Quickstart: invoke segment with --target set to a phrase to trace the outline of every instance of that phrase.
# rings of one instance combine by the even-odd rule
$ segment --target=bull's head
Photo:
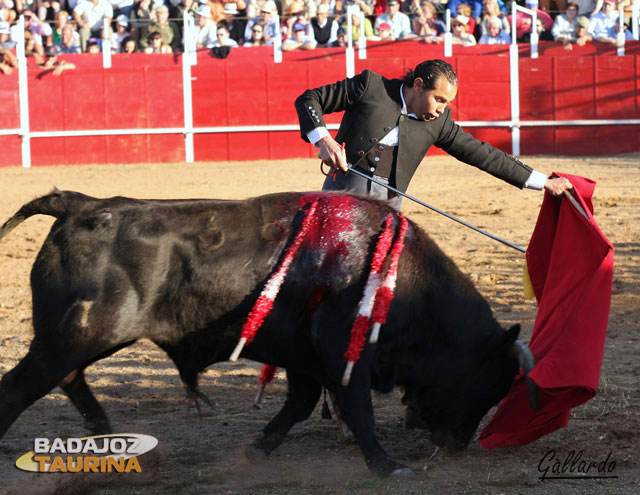
[[[461,450],[467,447],[485,414],[506,395],[520,366],[526,375],[534,366],[534,359],[528,347],[517,339],[521,326],[515,325],[499,337],[498,341],[479,346],[471,351],[454,347],[441,353],[437,358],[438,366],[428,365],[428,372],[424,381],[415,387],[408,387],[404,400],[408,407],[408,411],[414,410],[419,413],[422,420],[432,434],[432,441],[439,446],[445,446],[451,451]],[[535,384],[528,380],[532,409],[537,408]]]

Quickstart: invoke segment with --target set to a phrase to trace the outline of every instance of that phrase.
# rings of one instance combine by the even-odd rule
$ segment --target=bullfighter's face
[[[420,119],[426,121],[430,121],[439,117],[445,110],[447,106],[455,99],[457,92],[457,85],[452,85],[446,78],[441,77],[436,81],[434,89],[425,90],[425,84],[422,78],[418,77],[414,81],[414,85],[405,93],[405,97],[408,113],[413,113]]]

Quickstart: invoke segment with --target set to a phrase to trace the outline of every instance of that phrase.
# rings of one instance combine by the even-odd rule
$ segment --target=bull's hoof
[[[254,444],[249,444],[245,450],[245,454],[248,460],[252,462],[261,462],[265,461],[268,457],[268,452],[262,448]]]
[[[415,476],[415,472],[409,468],[405,466],[406,467],[401,467],[396,469],[389,474],[389,476],[394,477],[402,478],[406,478]]]

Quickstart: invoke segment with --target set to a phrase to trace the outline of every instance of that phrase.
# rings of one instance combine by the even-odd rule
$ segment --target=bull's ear
[[[506,331],[502,339],[503,345],[506,348],[511,348],[513,344],[518,338],[521,329],[520,324],[517,324],[512,326],[509,330]]]

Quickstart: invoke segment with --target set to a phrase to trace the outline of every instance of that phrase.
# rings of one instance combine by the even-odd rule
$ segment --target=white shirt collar
[[[418,119],[417,115],[413,113],[408,113],[406,102],[403,93],[404,82],[403,84],[402,82],[400,90],[400,94],[402,103],[401,115],[406,115],[415,119]]]

